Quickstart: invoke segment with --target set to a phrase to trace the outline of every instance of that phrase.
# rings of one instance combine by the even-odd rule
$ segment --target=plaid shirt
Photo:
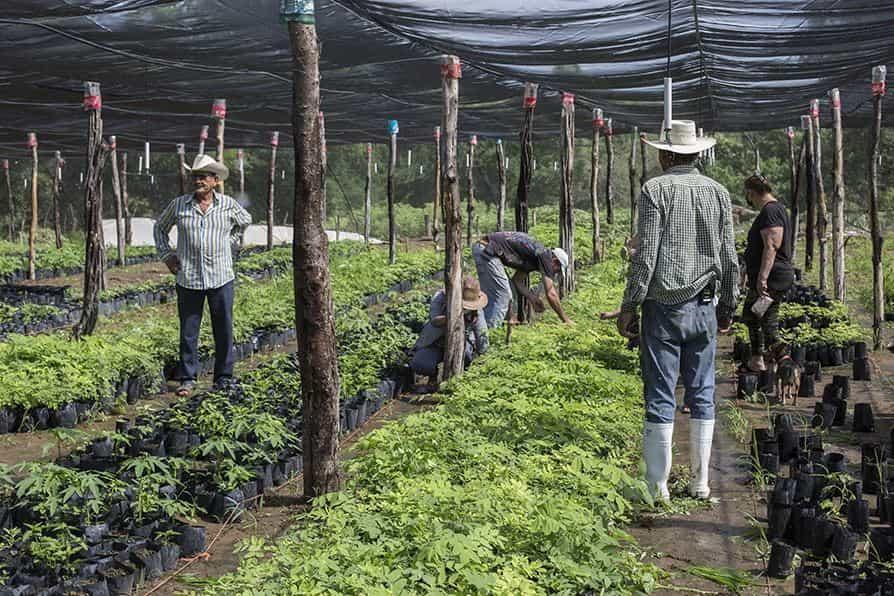
[[[212,204],[204,214],[192,194],[177,197],[166,207],[156,222],[154,229],[154,240],[160,258],[164,260],[174,253],[169,241],[168,235],[172,227],[177,226],[177,244],[176,253],[180,261],[180,270],[177,275],[177,284],[185,288],[202,290],[219,288],[235,278],[233,266],[233,246],[238,246],[242,232],[251,222],[251,215],[231,197],[215,192]]]
[[[679,304],[694,297],[710,283],[719,288],[719,312],[730,317],[737,303],[738,260],[735,250],[730,196],[726,189],[691,166],[676,166],[667,170],[664,174],[648,180],[643,187],[638,202],[638,249],[631,261],[621,310],[634,311],[644,300],[651,299],[663,304]]]

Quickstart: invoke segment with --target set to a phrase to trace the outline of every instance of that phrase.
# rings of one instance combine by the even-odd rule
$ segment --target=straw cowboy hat
[[[224,181],[228,178],[229,172],[227,167],[210,156],[201,154],[196,156],[192,166],[185,166],[186,171],[194,173],[209,173],[217,175],[220,180]]]
[[[463,280],[462,289],[462,306],[464,310],[471,311],[476,311],[485,307],[488,303],[488,296],[481,291],[479,281],[473,277],[467,277]]]
[[[658,141],[651,141],[644,138],[645,143],[657,149],[679,154],[696,154],[708,149],[716,144],[716,140],[709,137],[697,137],[695,122],[690,120],[672,120],[669,133],[663,130]]]

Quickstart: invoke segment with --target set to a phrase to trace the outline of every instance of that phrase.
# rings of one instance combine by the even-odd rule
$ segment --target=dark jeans
[[[748,327],[752,353],[756,356],[762,354],[779,341],[779,322],[778,315],[780,302],[785,293],[768,290],[770,296],[774,301],[763,316],[759,318],[752,312],[751,308],[760,296],[755,288],[749,288],[743,307],[742,322]]]
[[[198,342],[205,301],[207,299],[210,312],[215,349],[214,381],[232,377],[234,360],[233,347],[233,318],[234,282],[231,281],[223,286],[208,290],[193,290],[177,285],[178,311],[180,326],[180,343],[179,347],[181,366],[180,381],[195,380],[198,372]]]
[[[439,342],[435,344],[415,350],[412,356],[410,366],[414,373],[432,378],[437,377],[437,366],[444,361],[444,348]],[[465,349],[464,366],[467,368],[476,355],[473,342],[467,340]]]

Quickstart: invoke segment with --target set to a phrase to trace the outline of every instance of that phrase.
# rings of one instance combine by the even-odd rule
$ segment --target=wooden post
[[[810,115],[803,115],[802,120],[802,128],[806,129],[807,140],[805,164],[806,208],[805,245],[805,264],[804,268],[807,272],[812,270],[815,251],[816,229],[816,191],[814,162],[815,156],[814,132]]]
[[[844,200],[845,202],[843,151],[843,137],[840,94],[838,88],[833,88],[830,92],[830,98],[832,106],[833,132],[833,164],[834,182],[832,200],[832,240],[833,282],[834,296],[836,300],[844,301],[846,297],[845,274],[845,217]]]
[[[295,317],[303,409],[304,495],[311,498],[338,490],[341,482],[338,463],[339,433],[339,377],[329,269],[328,243],[323,221],[324,203],[322,188],[323,173],[319,125],[319,47],[314,22],[313,3],[290,3],[281,13],[288,23],[293,62],[293,129],[295,148],[294,242],[293,249],[295,299]]]
[[[325,130],[325,120],[323,111],[318,111],[320,143],[322,174],[321,187],[323,195],[323,217],[324,227],[328,217],[327,185],[328,163],[328,154]]]
[[[827,288],[828,268],[827,235],[828,218],[822,171],[822,142],[819,115],[819,100],[813,99],[810,105],[810,111],[814,136],[814,159],[813,163],[814,173],[814,180],[817,191],[817,210],[816,231],[819,248],[819,289],[824,292]]]
[[[870,137],[868,167],[870,194],[870,223],[872,242],[873,285],[873,344],[875,351],[882,348],[882,331],[884,323],[885,311],[884,278],[882,263],[884,238],[882,233],[879,215],[879,191],[878,184],[879,150],[882,121],[882,105],[886,91],[886,66],[882,65],[873,68],[872,81],[874,116],[870,130]]]
[[[797,229],[798,201],[797,192],[798,188],[797,171],[797,164],[795,156],[794,143],[794,137],[795,135],[793,127],[789,126],[786,130],[790,175],[789,206],[789,212],[792,231],[790,240],[789,253],[792,259],[794,259],[793,250],[796,243]]]
[[[441,228],[442,212],[443,214],[441,181],[442,173],[442,157],[441,138],[442,130],[440,126],[434,127],[435,151],[435,174],[434,176],[435,188],[433,204],[433,213],[432,236],[434,248],[437,252]]]
[[[206,142],[209,137],[209,126],[204,124],[201,128],[200,133],[198,151],[198,155],[204,155]]]
[[[279,131],[272,131],[270,138],[270,144],[271,148],[270,161],[268,173],[267,214],[267,250],[272,250],[274,243],[274,218],[276,162],[279,139]]]
[[[612,137],[613,137],[612,118],[605,119],[604,135],[606,151],[606,188],[605,192],[606,212],[606,222],[611,225],[614,223],[613,187],[612,182],[614,162],[614,157]]]
[[[186,195],[188,186],[186,165],[185,146],[184,144],[177,144],[176,149],[178,157],[178,167],[179,191],[181,196]]]
[[[646,138],[646,133],[640,133],[639,138],[641,162],[640,189],[644,186],[648,178],[648,171],[647,146],[645,142]]]
[[[239,176],[239,191],[240,195],[245,195],[245,182],[244,159],[244,153],[243,149],[239,148],[237,150],[237,161]]]
[[[574,95],[566,92],[562,96],[561,121],[561,163],[559,217],[559,246],[567,252],[569,259],[569,263],[559,288],[562,296],[572,293],[575,287],[574,262],[574,214],[573,179],[575,148],[575,114]]]
[[[8,159],[3,159],[2,164],[8,198],[9,209],[8,232],[8,237],[10,242],[16,242],[16,211],[14,195],[13,196],[10,175],[10,164]]]
[[[373,148],[371,143],[367,143],[366,150],[367,160],[366,177],[364,195],[364,227],[363,231],[364,241],[368,246],[370,240],[371,230],[371,194],[372,172],[372,152]]]
[[[802,134],[802,140],[799,149],[796,168],[795,179],[794,201],[793,204],[794,209],[791,215],[792,235],[791,260],[794,264],[798,245],[797,243],[800,236],[800,196],[802,187],[806,189],[806,179],[802,185],[802,181],[805,179],[806,163],[806,149],[807,139],[806,134]]]
[[[336,212],[335,219],[335,238],[336,242],[340,241],[341,237],[340,215]]]
[[[639,132],[638,127],[634,126],[631,139],[631,147],[628,164],[629,170],[630,215],[630,236],[632,237],[636,234],[637,204],[639,193],[639,189],[636,184],[637,176],[637,149],[639,142]]]
[[[474,179],[475,155],[477,144],[477,135],[472,135],[469,141],[468,149],[467,186],[468,190],[467,203],[467,244],[471,247],[473,243],[473,224],[475,217],[475,183]]]
[[[104,250],[102,238],[102,174],[106,160],[109,155],[109,146],[102,142],[103,125],[101,115],[101,98],[100,83],[86,82],[84,86],[84,106],[88,113],[88,127],[86,161],[86,171],[84,183],[86,256],[85,261],[82,311],[80,320],[73,329],[73,336],[77,339],[93,334],[97,321],[100,292],[103,284],[104,266]]]
[[[61,200],[62,182],[64,160],[62,159],[60,151],[56,151],[54,157],[53,200],[53,208],[55,245],[57,249],[62,249],[62,231],[60,207]]]
[[[216,130],[217,150],[216,159],[220,164],[225,164],[224,151],[224,145],[225,125],[227,109],[226,99],[215,99],[212,106],[211,115],[216,122]],[[224,184],[221,180],[219,184],[219,190],[222,195],[224,192]]]
[[[387,197],[389,248],[389,263],[393,265],[396,261],[396,233],[394,209],[394,176],[396,167],[397,147],[397,135],[399,131],[399,125],[397,120],[389,120],[388,127],[390,140],[389,147],[389,162],[387,178]]]
[[[128,186],[127,185],[128,180],[127,163],[127,152],[123,152],[121,164],[121,182],[122,204],[124,214],[125,228],[125,241],[126,245],[132,245],[132,215],[129,206]]]
[[[497,230],[501,231],[505,229],[505,213],[507,189],[506,170],[506,160],[503,145],[501,139],[496,139],[496,155],[498,170],[499,193],[497,211]]]
[[[125,237],[126,233],[124,228],[123,215],[123,205],[121,189],[121,184],[117,160],[117,143],[116,136],[109,136],[109,158],[111,162],[111,173],[113,194],[115,201],[116,234],[117,252],[117,262],[120,267],[126,265]]]
[[[531,186],[532,174],[537,165],[534,159],[533,140],[534,116],[537,103],[538,84],[525,82],[523,100],[523,120],[520,135],[520,148],[519,173],[515,211],[515,230],[526,233],[529,231],[528,216],[528,198]],[[519,322],[530,321],[533,317],[533,308],[523,296],[517,296],[517,318]],[[530,277],[526,275],[524,282],[527,286]]]
[[[591,163],[590,182],[591,220],[592,234],[592,257],[594,264],[602,261],[602,250],[600,212],[598,197],[598,184],[600,149],[600,134],[605,122],[602,108],[594,108],[592,119]]]
[[[29,233],[29,279],[32,280],[36,279],[36,236],[38,224],[38,142],[36,133],[28,133],[27,140],[28,146],[32,154],[31,198],[31,215]]]
[[[462,233],[461,200],[458,176],[457,155],[457,131],[459,104],[459,80],[461,76],[461,65],[458,56],[442,56],[441,72],[443,104],[442,127],[444,132],[445,148],[444,192],[443,196],[445,221],[445,269],[446,319],[443,376],[445,380],[462,374],[464,363],[465,333],[462,309]]]

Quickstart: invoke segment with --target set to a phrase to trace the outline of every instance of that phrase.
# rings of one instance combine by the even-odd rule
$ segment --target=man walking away
[[[663,134],[658,142],[645,141],[659,150],[659,161],[665,173],[646,182],[638,200],[638,226],[639,245],[631,261],[621,312],[617,321],[619,332],[630,339],[638,334],[633,327],[638,308],[642,308],[641,362],[646,410],[643,443],[647,482],[653,495],[661,501],[669,498],[667,482],[671,466],[671,447],[676,406],[675,389],[680,373],[685,389],[684,403],[691,409],[690,434],[691,496],[705,499],[709,497],[708,472],[715,416],[714,400],[715,380],[714,362],[717,331],[728,332],[737,298],[738,266],[733,234],[731,204],[728,190],[699,172],[694,165],[697,155],[715,144],[712,138],[697,138],[695,123],[691,121],[673,121],[669,134]]]
[[[251,222],[251,215],[231,197],[216,192],[217,185],[228,178],[228,168],[207,155],[197,155],[191,169],[195,192],[175,198],[160,215],[154,227],[154,239],[160,258],[177,277],[178,312],[180,327],[180,363],[178,396],[187,396],[193,391],[198,371],[198,341],[205,300],[209,304],[215,347],[214,384],[217,390],[228,385],[233,375],[233,319],[234,282],[233,253],[238,249],[242,233]],[[168,236],[170,229],[177,226],[177,249],[171,249]]]
[[[496,232],[485,236],[473,246],[472,252],[481,286],[489,300],[485,312],[488,328],[495,328],[502,324],[509,307],[512,296],[512,288],[505,267],[516,269],[511,282],[518,294],[528,299],[536,312],[543,312],[545,307],[541,299],[525,283],[525,275],[535,271],[540,272],[547,301],[563,322],[572,323],[564,312],[555,283],[558,275],[565,275],[568,268],[568,254],[561,248],[548,249],[529,235],[522,232]]]

